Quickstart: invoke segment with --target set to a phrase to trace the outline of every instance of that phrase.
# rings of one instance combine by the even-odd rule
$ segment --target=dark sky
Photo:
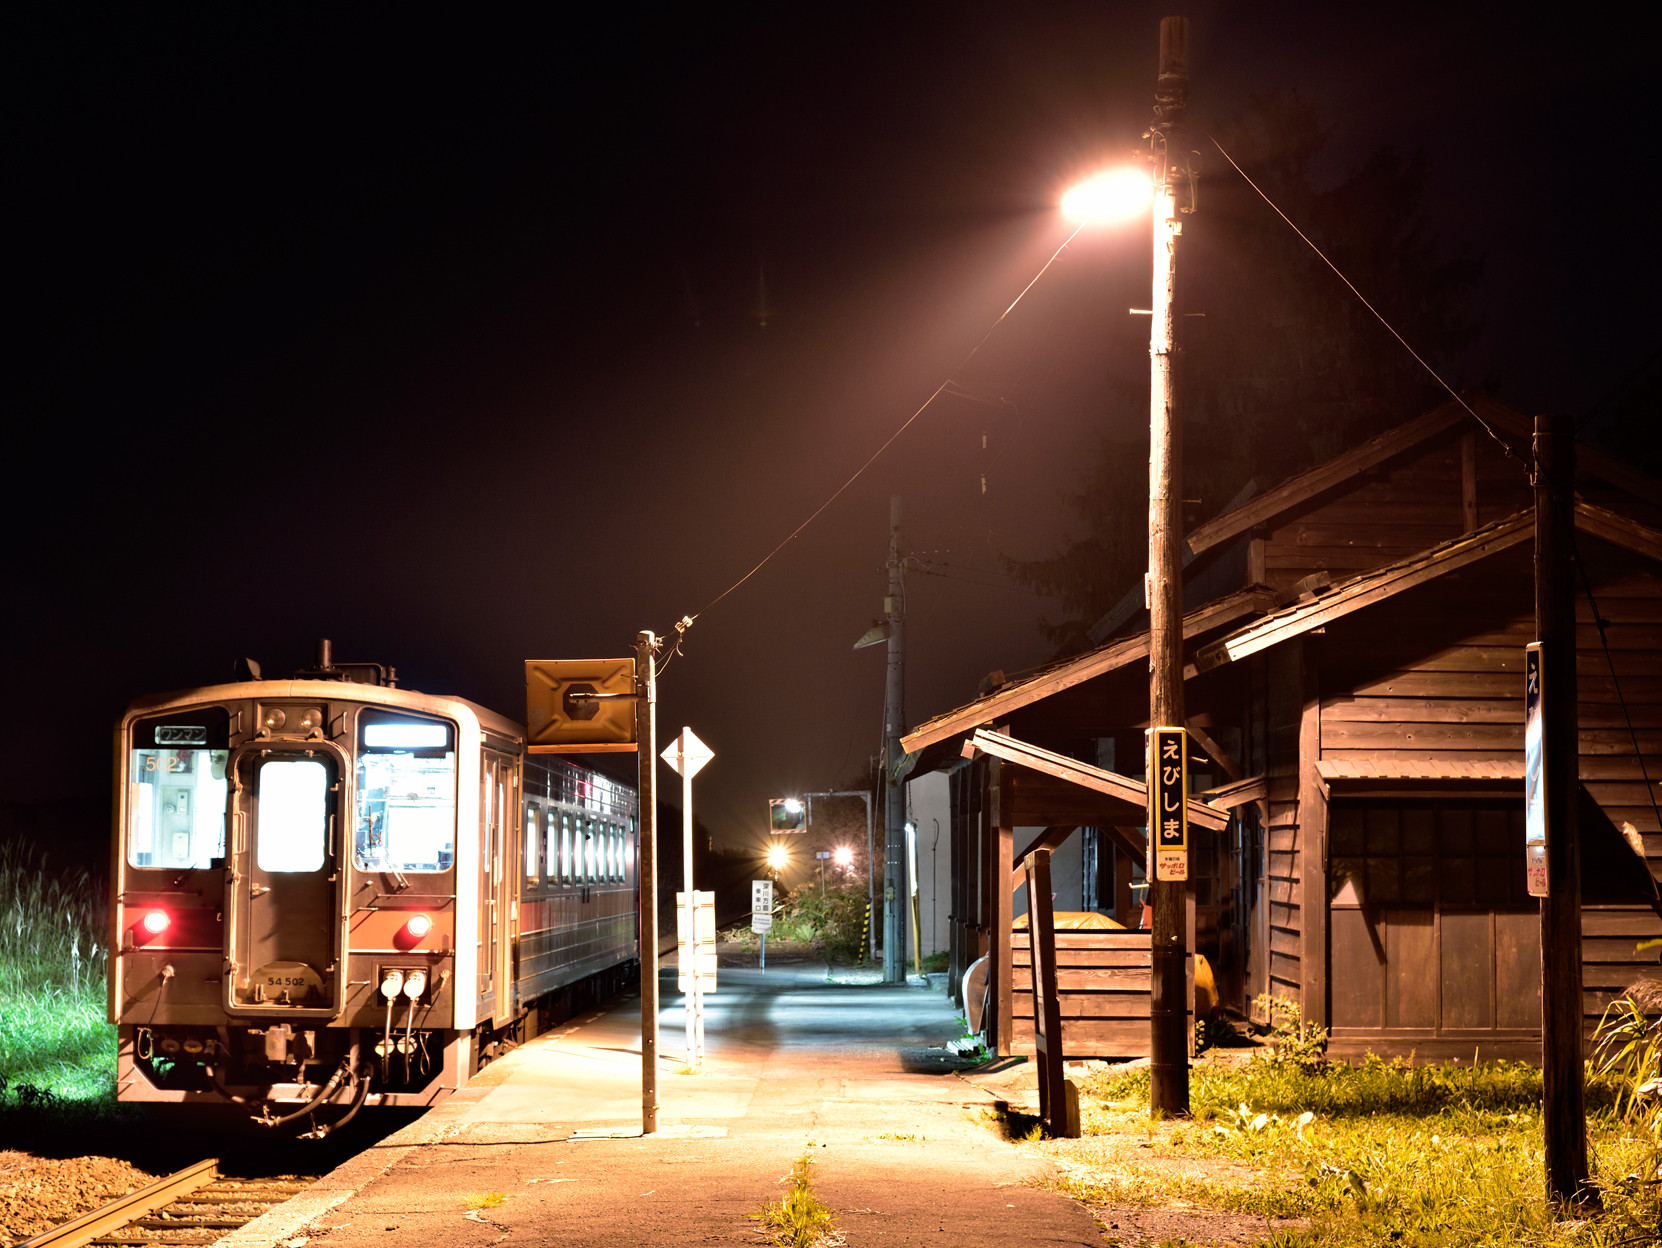
[[[699,814],[723,838],[760,828],[768,795],[841,786],[879,746],[883,651],[849,649],[882,605],[888,495],[903,494],[908,545],[947,572],[910,580],[909,723],[967,699],[988,669],[1020,670],[1046,655],[1035,621],[1048,604],[1008,584],[1000,559],[1048,554],[1069,523],[1061,501],[1098,435],[1130,436],[1105,415],[1114,386],[1146,384],[1147,266],[1145,230],[1080,239],[964,370],[959,363],[1066,234],[1051,205],[1073,176],[1136,145],[1149,119],[1160,6],[1096,3],[807,6],[611,6],[590,19],[235,6],[9,11],[0,20],[7,230],[6,670],[0,777],[8,802],[104,796],[111,721],[138,694],[222,680],[244,653],[286,675],[329,635],[340,658],[395,663],[405,684],[522,713],[522,658],[613,656],[712,602],[816,507],[950,374],[990,401],[940,401],[780,557],[699,619],[662,681],[662,735],[691,724],[718,755],[699,781]],[[1607,9],[1589,23],[1309,4],[1189,6],[1196,115],[1222,126],[1258,93],[1296,91],[1318,104],[1334,135],[1324,172],[1336,178],[1380,142],[1429,157],[1427,223],[1448,253],[1468,248],[1487,265],[1474,300],[1487,329],[1456,381],[1487,380],[1520,410],[1591,411],[1657,343],[1656,253],[1644,177],[1656,43]],[[760,271],[772,316],[756,324]]]

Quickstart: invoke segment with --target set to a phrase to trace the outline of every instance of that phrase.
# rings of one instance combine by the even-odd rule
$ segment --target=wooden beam
[[[1200,796],[1209,804],[1221,809],[1232,810],[1239,806],[1266,799],[1268,795],[1268,776],[1261,775],[1245,778],[1205,791]]]
[[[1012,973],[1013,877],[1012,852],[1013,830],[1008,821],[1007,765],[995,758],[988,769],[990,817],[991,898],[990,969],[994,974],[994,1020],[993,1049],[998,1055],[1009,1056],[1013,1047],[1012,992]]]
[[[1022,862],[1035,852],[1041,849],[1053,853],[1076,829],[1078,825],[1055,825],[1044,829],[1032,842],[1014,856],[1013,865]]]
[[[1277,515],[1409,449],[1459,422],[1465,415],[1464,406],[1452,400],[1415,419],[1375,437],[1360,446],[1295,477],[1276,488],[1195,528],[1188,536],[1187,547],[1196,554],[1262,523],[1267,523]]]
[[[901,739],[901,746],[909,754],[914,754],[935,743],[960,734],[1073,687],[1147,657],[1148,641],[1146,632],[1116,642],[1059,665],[1028,680],[1005,688],[967,705],[926,722]],[[1261,587],[1249,587],[1200,606],[1184,616],[1183,635],[1186,639],[1222,626],[1244,616],[1272,609],[1275,597]],[[1192,665],[1184,668],[1185,681],[1197,673]]]
[[[1141,829],[1134,826],[1112,825],[1103,825],[1098,829],[1111,838],[1120,852],[1124,853],[1146,872],[1146,841]],[[1119,874],[1116,872],[1116,912],[1118,908],[1118,892],[1120,888]]]
[[[1269,648],[1519,544],[1532,538],[1533,513],[1525,511],[1419,556],[1361,575],[1326,595],[1288,609],[1239,630],[1203,648],[1197,656],[1197,667],[1204,672]]]
[[[1233,780],[1241,780],[1244,774],[1240,766],[1198,723],[1196,717],[1189,717],[1186,725],[1191,736],[1202,748],[1225,772]]]
[[[1662,534],[1648,527],[1612,511],[1578,499],[1575,505],[1575,529],[1651,559],[1662,561]]]
[[[1143,783],[986,729],[977,729],[965,744],[966,752],[979,751],[1000,759],[1139,806],[1146,806],[1147,794]],[[1192,796],[1187,801],[1190,822],[1214,831],[1221,831],[1227,826],[1228,814]]]

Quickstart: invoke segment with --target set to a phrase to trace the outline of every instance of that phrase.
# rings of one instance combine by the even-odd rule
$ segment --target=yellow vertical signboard
[[[1157,727],[1149,730],[1147,779],[1149,844],[1154,878],[1160,881],[1186,881],[1189,876],[1188,843],[1186,730],[1180,727]]]

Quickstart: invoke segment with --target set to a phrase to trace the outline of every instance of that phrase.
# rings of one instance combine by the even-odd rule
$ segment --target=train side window
[[[265,760],[258,773],[258,825],[256,833],[256,859],[259,870],[271,873],[315,872],[323,866],[328,815],[329,767],[315,759],[270,759]]]
[[[595,824],[591,818],[586,824],[583,847],[584,851],[584,881],[590,883],[595,882],[596,864]]]
[[[360,870],[395,871],[403,873],[448,871],[453,863],[456,813],[456,763],[451,726],[440,721],[401,719],[378,713],[364,716],[360,724],[356,790],[355,863]],[[488,810],[491,786],[485,785],[484,798]]]
[[[623,860],[621,831],[614,824],[611,832],[612,860],[611,880],[615,882],[622,880],[622,866]]]
[[[561,814],[560,864],[560,878],[565,882],[569,883],[572,877],[572,862],[571,823],[569,815]]]
[[[526,834],[524,871],[527,881],[534,884],[540,879],[541,872],[539,858],[540,845],[538,811],[535,803],[527,803],[525,814],[525,830]]]

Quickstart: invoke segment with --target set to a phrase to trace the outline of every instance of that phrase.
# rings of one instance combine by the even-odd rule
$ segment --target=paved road
[[[996,1093],[946,1070],[944,1043],[961,1032],[948,997],[919,987],[826,983],[823,965],[775,966],[766,971],[722,968],[721,990],[708,1001],[706,1073],[687,1074],[683,1058],[683,1020],[672,974],[666,978],[661,1019],[660,1132],[641,1137],[638,997],[547,1034],[490,1067],[475,1084],[415,1125],[347,1164],[290,1208],[229,1237],[227,1248],[254,1248],[306,1238],[321,1248],[354,1248],[359,1244],[560,1245],[758,1244],[765,1239],[749,1215],[782,1192],[781,1181],[798,1157],[811,1156],[815,1190],[833,1210],[848,1245],[1102,1245],[1091,1216],[1067,1198],[1028,1184],[1046,1172],[999,1136],[990,1115]]]

